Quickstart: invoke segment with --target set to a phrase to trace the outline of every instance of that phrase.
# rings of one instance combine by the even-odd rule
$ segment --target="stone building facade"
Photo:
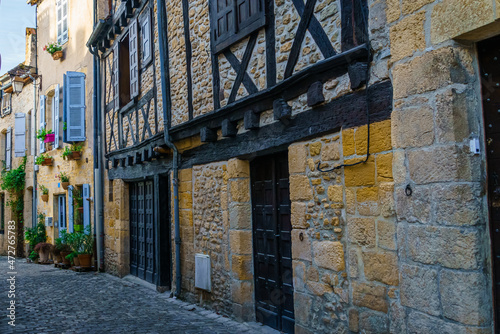
[[[498,1],[382,1],[308,0],[240,1],[237,9],[225,1],[146,1],[105,2],[101,7],[101,19],[88,43],[100,51],[102,109],[105,167],[105,269],[117,275],[134,274],[185,299],[242,321],[257,321],[289,333],[494,333],[494,246],[490,218],[495,211],[492,173],[488,161],[483,104],[496,99],[485,95],[483,61],[489,39],[499,34]]]
[[[49,242],[53,243],[63,229],[72,232],[79,226],[94,225],[94,212],[92,199],[94,190],[93,149],[94,120],[93,115],[93,57],[85,43],[91,34],[93,27],[92,19],[94,4],[90,1],[70,2],[66,0],[31,1],[31,6],[36,6],[36,15],[38,31],[36,57],[37,67],[41,82],[37,90],[35,131],[45,128],[55,134],[55,141],[51,143],[43,143],[40,139],[36,139],[35,146],[32,154],[38,157],[42,155],[52,158],[52,166],[36,165],[37,195],[36,215],[41,214],[52,218],[52,224],[46,227]],[[82,145],[81,160],[71,160],[63,158],[63,151],[72,145]],[[46,50],[47,44],[57,42],[62,46],[63,57],[55,60]],[[83,197],[83,212],[79,212],[73,205],[73,189]],[[60,176],[62,172],[69,177],[70,187],[66,191],[62,186]],[[41,199],[41,186],[47,187],[49,198],[47,202]]]

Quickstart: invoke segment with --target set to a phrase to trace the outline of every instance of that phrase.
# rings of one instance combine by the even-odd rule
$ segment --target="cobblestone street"
[[[26,264],[25,259],[16,259],[15,300],[15,328],[9,325],[8,310],[10,299],[8,295],[10,285],[7,280],[10,276],[6,257],[0,257],[0,297],[2,313],[0,327],[0,333],[165,333],[278,333],[256,323],[244,324],[238,323],[201,308],[168,297],[168,293],[161,294],[149,288],[105,274],[87,273],[76,273],[70,270],[63,270],[55,268],[51,265]]]

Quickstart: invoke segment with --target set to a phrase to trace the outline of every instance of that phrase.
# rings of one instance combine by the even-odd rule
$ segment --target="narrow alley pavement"
[[[70,270],[57,269],[52,265],[27,264],[25,259],[16,259],[15,298],[10,298],[9,265],[6,257],[0,257],[0,306],[1,312],[0,333],[94,333],[184,333],[279,333],[256,323],[242,324],[195,306],[172,298],[168,298],[168,294],[161,294],[149,288],[107,274],[87,273],[76,273]],[[15,300],[15,327],[9,326],[8,310],[11,300]]]

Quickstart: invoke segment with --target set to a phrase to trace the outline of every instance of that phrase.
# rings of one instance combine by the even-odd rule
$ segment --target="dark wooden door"
[[[252,175],[253,236],[254,250],[256,312],[257,320],[271,327],[290,333],[294,333],[293,277],[291,251],[291,227],[289,185],[288,162],[286,153],[255,159],[251,165]]]
[[[489,208],[490,230],[492,241],[492,253],[494,288],[495,318],[500,320],[500,309],[499,305],[500,301],[500,37],[495,37],[478,44],[479,59],[485,130],[488,184],[488,200]]]
[[[153,181],[130,183],[129,189],[130,197],[130,201],[129,205],[130,209],[130,269],[131,274],[152,283],[156,283],[155,256],[154,219],[154,185]]]

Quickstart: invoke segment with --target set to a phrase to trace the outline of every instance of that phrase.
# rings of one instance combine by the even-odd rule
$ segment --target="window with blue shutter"
[[[61,232],[66,229],[66,200],[65,195],[59,195],[58,199],[59,217],[59,237],[61,237]]]
[[[23,113],[15,113],[15,141],[14,145],[15,149],[15,157],[23,157],[27,154],[25,153],[26,149],[26,115]]]
[[[64,95],[64,125],[66,129],[64,132],[63,141],[67,143],[85,141],[85,112],[86,108],[85,103],[85,74],[78,72],[67,72],[65,76]]]
[[[45,114],[46,96],[42,95],[40,97],[40,127],[39,129],[41,130],[45,128]],[[45,151],[45,144],[43,140],[40,140],[40,153],[44,153]]]
[[[82,194],[83,202],[83,219],[84,231],[86,231],[88,225],[89,227],[90,225],[90,200],[89,202],[90,196],[90,185],[88,184],[83,184],[82,188],[83,196]]]
[[[151,31],[151,11],[147,9],[140,19],[141,37],[142,64],[144,66],[149,63],[152,59],[152,54]]]
[[[60,99],[60,86],[56,85],[55,93],[53,99],[52,103],[53,109],[53,115],[52,119],[53,123],[52,125],[53,131],[55,135],[55,140],[53,146],[55,149],[59,148],[59,135],[60,121],[59,117]]]
[[[7,171],[11,169],[12,155],[11,151],[12,151],[11,147],[12,141],[12,128],[10,127],[8,127],[6,135],[6,141],[5,160],[5,165]]]
[[[73,186],[68,186],[68,225],[67,223],[68,229],[68,233],[73,233],[74,231],[74,216],[73,197]]]

